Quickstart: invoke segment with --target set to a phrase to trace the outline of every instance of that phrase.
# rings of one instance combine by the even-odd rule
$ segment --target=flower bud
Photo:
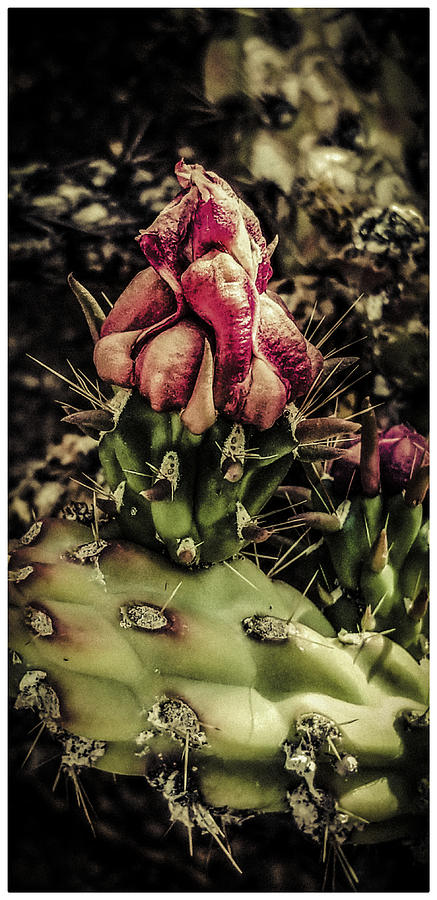
[[[198,165],[186,165],[182,159],[174,169],[182,190],[162,211],[149,227],[140,231],[139,243],[152,268],[141,271],[127,286],[102,325],[94,356],[97,372],[102,379],[124,387],[137,387],[155,410],[187,410],[182,416],[194,433],[202,433],[215,419],[216,411],[224,413],[234,421],[256,426],[260,431],[272,427],[287,405],[306,393],[323,368],[323,356],[301,333],[280,297],[267,289],[272,272],[268,248],[257,218],[222,178]],[[204,359],[205,345],[211,348],[211,359]]]

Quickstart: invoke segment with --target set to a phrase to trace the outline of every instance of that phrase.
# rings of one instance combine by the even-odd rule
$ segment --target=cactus
[[[15,653],[18,687],[16,709],[32,708],[62,748],[61,771],[80,776],[81,765],[129,775],[144,773],[151,784],[164,792],[172,819],[209,831],[226,852],[221,829],[222,818],[289,810],[297,827],[308,837],[340,847],[347,838],[357,842],[381,840],[414,830],[417,817],[425,813],[421,791],[426,769],[427,670],[386,635],[365,635],[359,647],[343,642],[309,598],[281,582],[272,582],[251,561],[241,559],[199,571],[186,570],[134,544],[98,539],[87,526],[60,520],[44,520],[37,523],[11,554],[11,645]]]
[[[61,748],[60,771],[70,776],[86,810],[78,779],[83,766],[126,775],[143,775],[167,799],[171,818],[187,827],[191,847],[193,826],[209,833],[237,869],[224,835],[224,824],[258,813],[289,812],[296,828],[336,854],[352,885],[357,880],[341,849],[344,841],[373,842],[413,834],[424,815],[427,751],[426,574],[426,524],[422,522],[422,503],[428,485],[422,439],[420,466],[409,457],[411,437],[401,430],[382,440],[382,469],[392,476],[391,493],[380,490],[379,442],[374,412],[366,400],[362,413],[360,471],[362,494],[336,496],[335,467],[349,464],[361,425],[332,415],[310,419],[309,412],[322,405],[323,385],[351,362],[347,359],[327,357],[302,334],[278,295],[268,289],[273,248],[267,246],[256,217],[218,175],[182,161],[175,166],[181,192],[138,237],[151,266],[134,277],[106,317],[91,294],[71,275],[68,281],[86,317],[94,344],[94,360],[99,377],[113,388],[110,400],[81,376],[74,390],[92,400],[93,409],[69,412],[65,421],[96,437],[108,490],[96,481],[94,512],[71,510],[63,520],[39,518],[11,549],[9,574],[12,665],[16,709],[32,709]],[[300,486],[281,490],[312,506],[291,523],[320,529],[325,536],[303,553],[315,576],[328,554],[332,589],[319,586],[323,612],[302,590],[271,579],[240,553],[250,542],[276,541],[276,531],[261,515],[294,461],[300,461],[310,477],[312,493]],[[98,521],[97,505],[115,518]],[[350,450],[337,446],[347,438]]]
[[[255,216],[221,178],[197,165],[189,166],[180,161],[175,168],[182,191],[139,236],[140,245],[153,267],[139,272],[123,292],[106,318],[87,290],[70,275],[71,286],[86,315],[95,344],[94,359],[99,377],[121,388],[103,408],[68,415],[67,421],[99,434],[99,453],[122,532],[127,538],[158,551],[164,545],[173,560],[189,565],[207,564],[231,557],[251,541],[268,538],[268,531],[257,524],[256,518],[290,467],[293,459],[330,452],[319,439],[359,430],[359,424],[334,418],[308,420],[304,410],[306,397],[316,383],[321,389],[325,375],[322,353],[303,336],[277,295],[268,290],[272,247],[268,249]],[[347,360],[334,360],[338,370]]]
[[[429,455],[425,438],[405,426],[396,426],[379,435],[374,411],[367,397],[363,404],[362,432],[345,451],[341,459],[325,463],[325,469],[314,467],[309,476],[312,487],[311,498],[307,497],[311,509],[299,514],[297,521],[310,525],[324,535],[323,550],[317,546],[311,558],[314,570],[319,570],[318,595],[327,616],[343,641],[360,644],[363,632],[386,632],[418,659],[428,654],[429,524],[424,505],[429,479]]]

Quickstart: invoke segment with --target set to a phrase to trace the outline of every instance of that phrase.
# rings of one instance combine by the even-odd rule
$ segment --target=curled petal
[[[256,352],[267,360],[287,386],[288,390],[288,399],[293,400],[305,394],[323,365],[323,358],[320,352],[309,344],[299,330],[293,319],[285,310],[282,304],[275,301],[270,291],[268,296],[265,292],[261,297],[259,326],[257,334],[257,347]]]
[[[262,359],[254,358],[252,365],[252,383],[244,404],[240,418],[243,423],[254,425],[261,431],[271,427],[283,412],[287,403],[287,391],[282,382],[268,364]]]
[[[191,229],[192,251],[192,260],[196,260],[214,247],[223,247],[238,262],[251,278],[255,280],[258,264],[258,260],[252,252],[251,240],[245,226],[238,199],[227,183],[220,180],[212,173],[208,173],[200,166],[186,167],[184,163],[184,178],[186,178],[186,169],[191,169],[191,182],[198,190],[199,198]]]
[[[165,280],[176,296],[177,300],[181,300],[180,275],[188,263],[184,255],[184,249],[187,239],[187,232],[191,221],[195,213],[198,201],[198,192],[194,187],[186,193],[181,193],[169,204],[162,211],[151,225],[146,229],[140,232],[139,241],[140,246],[147,259],[159,275]]]
[[[137,358],[135,368],[135,380],[141,394],[147,398],[155,411],[160,411],[183,408],[187,405],[194,388],[204,352],[205,332],[194,323],[185,320],[159,334],[144,346]]]
[[[310,367],[310,374],[308,388],[315,380],[323,368],[324,366],[324,360],[322,355],[315,345],[311,344],[305,337],[305,341]]]
[[[181,415],[181,419],[185,426],[194,434],[201,434],[214,424],[217,415],[215,409],[213,393],[214,369],[214,362],[210,344],[208,340],[205,340],[202,360],[194,388],[188,403]]]
[[[271,254],[262,233],[259,221],[250,208],[240,199],[239,202],[240,206],[247,231],[251,240],[253,254],[259,259],[255,283],[258,291],[261,295],[266,290],[273,273],[270,261]]]
[[[181,160],[175,167],[176,175],[183,190],[158,216],[152,224],[140,233],[139,241],[141,248],[156,271],[165,279],[176,295],[180,297],[180,278],[183,271],[189,264],[213,248],[224,248],[238,262],[260,289],[264,290],[272,273],[267,246],[257,218],[247,206],[237,196],[227,182],[212,172],[206,172],[201,165],[187,165]]]
[[[250,242],[252,257],[252,261],[249,265],[245,265],[242,259],[238,259],[230,247],[225,247],[255,280],[256,289],[261,293],[265,290],[273,272],[270,263],[271,253],[264,238],[259,221],[253,211],[235,193],[227,182],[213,172],[209,171],[205,174],[226,193],[232,200],[237,202]]]
[[[131,355],[133,346],[140,332],[136,330],[127,332],[109,334],[99,340],[96,344],[94,350],[94,362],[98,375],[102,380],[126,387],[132,387],[134,383],[134,363]]]
[[[100,335],[101,337],[114,332],[122,332],[137,329],[144,329],[164,319],[176,312],[177,305],[174,293],[163,279],[150,267],[139,272],[131,281],[117,300],[102,326]]]
[[[239,409],[250,386],[250,369],[252,354],[252,338],[253,326],[258,304],[258,295],[246,273],[242,268],[229,254],[212,251],[193,263],[182,276],[182,284],[186,301],[196,314],[213,327],[216,340],[214,396],[216,407],[229,414],[235,413]]]

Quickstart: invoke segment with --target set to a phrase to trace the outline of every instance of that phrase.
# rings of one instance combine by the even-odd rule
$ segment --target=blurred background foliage
[[[361,297],[330,343],[358,356],[362,381],[342,402],[350,412],[368,392],[378,404],[381,425],[405,421],[426,434],[428,407],[428,17],[428,9],[141,9],[26,9],[9,11],[10,165],[10,413],[11,532],[20,535],[33,516],[57,513],[72,493],[71,475],[97,472],[97,456],[91,440],[65,431],[59,402],[72,399],[64,383],[28,358],[27,353],[68,376],[67,359],[92,378],[90,336],[65,282],[70,271],[100,299],[103,292],[112,302],[145,262],[134,237],[178,191],[172,168],[180,156],[222,174],[258,214],[268,241],[280,236],[273,260],[275,285],[302,326],[310,319],[321,336]],[[232,836],[233,852],[245,872],[241,878],[202,839],[192,860],[177,825],[166,838],[166,812],[142,782],[89,780],[86,786],[95,807],[96,839],[74,803],[51,793],[52,747],[43,745],[21,771],[33,724],[23,720],[12,748],[11,890],[319,891],[324,877],[318,849],[299,840],[284,817],[246,824]],[[414,854],[392,845],[350,851],[364,891],[426,890],[426,868],[417,846]],[[349,889],[338,876],[336,890]]]

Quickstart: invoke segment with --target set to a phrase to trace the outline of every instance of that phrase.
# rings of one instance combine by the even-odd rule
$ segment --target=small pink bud
[[[413,429],[401,424],[388,429],[380,435],[379,444],[381,467],[381,471],[385,484],[393,491],[398,491],[404,489],[415,471],[424,465],[429,464],[429,449],[427,440]]]
[[[382,490],[386,493],[397,493],[407,488],[412,478],[418,471],[429,464],[429,456],[428,441],[421,435],[407,426],[400,424],[378,434],[378,442],[380,477]],[[343,457],[329,465],[329,473],[333,476],[337,493],[357,493],[360,489],[361,484],[360,473],[360,460],[362,456],[362,440],[361,436],[343,445]],[[376,484],[377,477],[376,473],[372,481]]]

